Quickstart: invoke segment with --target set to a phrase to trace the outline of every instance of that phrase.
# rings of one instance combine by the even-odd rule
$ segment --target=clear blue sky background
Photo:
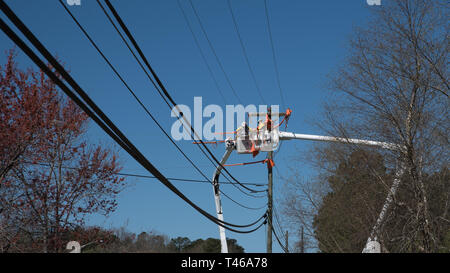
[[[365,25],[371,8],[364,0],[339,1],[333,0],[269,0],[268,4],[281,82],[288,105],[294,110],[288,129],[301,133],[321,133],[306,122],[320,112],[321,103],[327,98],[326,77],[347,55],[348,41],[354,27]],[[197,179],[201,178],[155,126],[97,53],[56,0],[35,1],[15,0],[6,2],[46,46],[66,64],[72,75],[95,101],[165,176]],[[114,0],[114,5],[132,32],[164,84],[178,103],[193,106],[193,96],[203,96],[203,105],[212,104],[225,105],[214,85],[175,0]],[[132,232],[155,230],[172,237],[185,236],[191,239],[214,237],[218,239],[218,228],[172,193],[157,180],[126,178],[130,186],[120,194],[118,209],[109,217],[93,216],[88,224],[108,227],[119,227],[125,225]],[[141,99],[169,132],[174,119],[170,117],[170,112],[111,26],[94,0],[82,0],[82,5],[69,7]],[[234,86],[245,104],[259,104],[259,100],[242,53],[225,0],[193,0],[211,40]],[[248,54],[262,92],[272,104],[280,104],[262,0],[232,0],[233,7]],[[208,184],[173,182],[180,190],[211,214],[215,215],[212,186]],[[228,104],[237,104],[201,32],[187,0],[181,0],[222,90],[227,94]],[[276,161],[278,168],[285,175],[289,175],[287,166],[295,167],[306,176],[312,174],[305,162],[288,163],[298,151],[306,150],[312,143],[284,143]],[[237,224],[247,224],[260,216],[265,211],[248,211],[223,198],[225,220]],[[237,239],[247,252],[266,252],[265,228],[254,233],[246,235],[227,232],[228,237]],[[254,166],[230,168],[234,176],[245,182],[266,183],[267,170],[263,164]],[[189,141],[181,141],[180,145],[207,175],[211,176],[214,170],[209,161]],[[223,185],[222,190],[240,202],[257,207],[264,205],[267,199],[250,199],[230,185]],[[112,141],[95,124],[91,124],[88,134],[92,142],[110,145]],[[121,150],[124,172],[149,174]],[[274,182],[275,204],[281,212],[282,181],[276,172]],[[13,47],[12,42],[1,32],[0,47],[2,53]],[[249,155],[233,155],[229,161],[233,163],[253,160]],[[20,52],[18,60],[23,67],[33,66],[24,54]],[[219,159],[224,151],[223,145],[212,149]],[[282,251],[274,240],[274,252]],[[5,62],[5,54],[1,54],[1,63]],[[1,18],[8,21],[2,13]]]

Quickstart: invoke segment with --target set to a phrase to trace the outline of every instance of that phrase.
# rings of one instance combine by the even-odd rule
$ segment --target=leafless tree
[[[394,196],[394,204],[389,213],[391,219],[401,210],[405,221],[401,222],[402,233],[395,238],[389,238],[401,246],[397,251],[418,251],[429,252],[436,251],[439,232],[443,226],[448,226],[448,206],[441,209],[439,215],[431,212],[429,199],[431,186],[427,175],[448,169],[449,159],[449,90],[448,79],[449,23],[449,4],[445,1],[417,0],[392,0],[375,9],[368,27],[356,29],[350,44],[349,58],[330,76],[331,99],[324,105],[324,114],[317,124],[326,134],[342,137],[368,139],[396,143],[405,148],[394,151],[380,150],[387,166],[392,172],[400,161],[407,167],[400,186],[408,196]],[[317,148],[323,153],[316,153],[315,162],[326,170],[329,165],[338,162],[338,158],[344,158],[354,151],[362,148],[355,145],[347,145],[347,147],[323,145]],[[391,182],[373,172],[376,181],[388,189]],[[446,198],[445,204],[449,204],[447,191]]]

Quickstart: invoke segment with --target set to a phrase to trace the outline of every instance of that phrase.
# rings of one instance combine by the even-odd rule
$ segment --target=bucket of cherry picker
[[[269,131],[265,122],[260,121],[257,128],[250,128],[246,122],[243,123],[242,126],[237,129],[236,134],[236,149],[239,154],[255,154],[255,152],[269,152],[274,151],[278,148],[279,142],[279,132],[278,128],[272,128]]]

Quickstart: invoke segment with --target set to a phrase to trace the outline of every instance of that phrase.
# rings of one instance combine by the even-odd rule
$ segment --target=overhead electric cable
[[[181,178],[167,177],[168,180],[172,181],[197,183],[210,184],[210,180],[190,179],[185,178]],[[136,174],[125,172],[117,172],[116,175],[128,177],[132,177],[150,179],[157,179],[157,177],[148,175]],[[267,186],[267,184],[259,183],[243,182],[243,184],[255,186],[259,187],[263,187]],[[50,166],[50,164],[40,163],[27,162],[23,162],[23,163],[43,166]],[[64,166],[63,168],[68,169],[77,170],[80,168]],[[221,184],[229,184],[231,183],[225,182],[221,182]]]
[[[96,1],[108,19],[127,47],[134,57],[153,85],[170,109],[171,109],[171,106],[164,95],[161,92],[159,87],[155,83],[147,71],[143,66],[141,62],[134,52],[131,48],[127,41],[122,34],[99,0]],[[258,198],[262,198],[262,196],[253,195],[244,191],[234,183],[230,181],[230,179],[225,175],[227,174],[223,174],[226,180],[240,191],[245,194],[251,197]],[[199,147],[200,151],[207,157],[214,167],[217,167],[213,161],[206,153],[201,147]],[[191,129],[190,134],[194,139],[193,132],[195,133],[191,125]],[[213,156],[214,160],[217,161],[208,149],[209,154]],[[139,53],[143,52],[138,48]],[[255,192],[263,192],[261,191],[252,191]],[[182,118],[188,123],[184,117]],[[146,63],[149,64],[145,59]],[[185,124],[182,125],[185,126]],[[224,171],[227,172],[227,170]],[[236,183],[239,184],[239,182]]]
[[[267,203],[264,205],[260,207],[250,207],[243,204],[237,201],[232,198],[227,194],[221,190],[220,191],[224,196],[237,205],[246,209],[253,210],[260,210],[266,207]],[[168,181],[186,182],[207,183],[212,184],[212,182],[208,180],[187,179],[177,178],[171,178],[167,177]],[[156,179],[158,178],[154,176],[142,175],[134,174],[118,172],[114,175],[129,177],[143,178],[150,179]],[[22,163],[29,164],[49,167],[52,165],[48,164],[40,163],[26,162]],[[63,169],[80,170],[80,168],[64,166],[62,166]],[[256,186],[262,185],[264,184],[247,183],[245,184],[250,184]],[[228,184],[230,183],[224,182],[222,183],[224,184]]]
[[[282,249],[285,253],[289,253],[289,251],[281,242],[277,233],[276,233],[275,229],[272,229],[272,233],[273,233],[278,243]]]
[[[242,231],[231,228],[228,226],[243,228],[253,226],[266,216],[266,213],[259,219],[253,223],[248,225],[235,225],[216,218],[199,207],[188,198],[169,182],[166,177],[159,172],[148,160],[123,134],[98,107],[81,88],[40,42],[6,4],[3,0],[0,0],[0,8],[13,23],[50,63],[54,69],[58,72],[58,76],[46,65],[4,21],[0,18],[0,27],[7,36],[21,48],[28,57],[40,67],[45,74],[86,112],[97,124],[146,169],[158,178],[158,180],[187,203],[211,221],[231,231],[239,233],[249,233],[254,231],[261,227],[264,222],[256,228],[252,230]],[[94,110],[95,114],[79,99],[61,80],[59,76],[69,83],[83,100]]]
[[[226,105],[227,103],[226,97],[223,94],[221,89],[215,76],[208,62],[204,53],[196,36],[191,25],[185,12],[180,2],[180,0],[177,0],[177,3],[181,11],[185,21],[188,27],[196,45],[207,68],[212,79],[213,79],[215,86],[225,103]]]
[[[166,96],[168,96],[169,100],[174,103],[173,99],[170,96],[165,88],[159,80],[157,76],[151,67],[142,51],[115,9],[109,1],[105,1],[111,11],[134,46],[156,80]],[[96,1],[100,6],[124,42],[130,50],[133,53],[128,44],[128,43],[121,34],[101,4],[99,0]],[[195,138],[193,135],[194,133],[197,138],[199,138],[197,134],[190,124],[180,111],[179,111],[184,120],[190,127],[190,132],[192,137]],[[210,155],[216,163],[220,165],[220,163],[200,139],[200,142]],[[226,175],[227,174],[238,184],[240,184],[228,171],[227,169],[223,168],[225,172],[224,176],[231,184],[231,182]],[[216,167],[214,163],[203,150],[202,147],[199,146],[203,154],[210,160],[212,164]],[[258,197],[245,192],[241,189],[232,183],[238,189],[245,194],[254,197]],[[247,188],[245,186],[243,187],[251,192],[263,192],[261,191],[257,191]],[[164,97],[157,87],[155,86],[161,96]],[[174,106],[178,109],[175,103]],[[136,58],[135,54],[132,55]],[[153,81],[151,82],[155,85]],[[185,124],[182,125],[185,126]]]
[[[237,99],[240,104],[243,104],[229,77],[225,70],[221,61],[217,54],[217,53],[211,41],[208,36],[206,31],[200,18],[191,0],[189,0],[191,6],[198,21],[202,31],[207,41],[210,48],[213,53],[220,68],[223,73],[228,84],[234,95]]]
[[[137,96],[135,93],[126,82],[117,70],[108,59],[93,40],[87,32],[75,17],[61,0],[59,0],[60,3],[78,27],[105,61],[128,90],[139,104],[155,123],[163,133],[184,157],[195,169],[199,173],[212,184],[214,183],[208,179],[208,178],[197,166],[184,152],[175,142],[169,135],[147,108]],[[242,207],[248,209],[249,207],[242,204],[234,200],[230,196],[219,189],[219,190],[225,197],[229,199],[233,202]]]
[[[102,10],[105,15],[116,31],[124,43],[135,59],[138,63],[142,70],[146,75],[161,97],[167,105],[170,109],[172,107],[171,106],[167,99],[161,92],[161,91],[148,72],[144,67],[144,66],[126,40],[116,25],[99,0],[96,0],[99,6]]]
[[[279,220],[279,215],[275,208],[275,206],[276,205],[272,204],[273,211],[272,213],[275,217],[275,224],[277,225],[274,225],[278,228],[278,232],[280,232],[282,234],[286,234],[286,233],[283,228],[282,229],[280,218]],[[287,247],[286,249],[289,251],[290,251]]]
[[[259,191],[249,188],[242,184],[235,178],[231,174],[218,160],[201,139],[190,123],[182,113],[179,109],[177,105],[168,92],[152,68],[149,63],[146,57],[139,46],[131,33],[109,0],[105,0],[105,2],[122,29],[137,51],[147,67],[150,71],[153,76],[164,94],[178,111],[183,119],[190,128],[191,135],[195,135],[195,137],[205,149],[211,157],[222,170],[234,181],[242,187],[251,192],[255,193],[264,191]]]
[[[285,110],[286,106],[284,99],[283,90],[282,92],[280,77],[276,57],[274,45],[271,28],[270,22],[268,9],[267,6],[267,0],[264,0],[265,12],[268,30],[270,42],[272,53],[273,60],[276,77],[277,83],[279,89],[283,110],[284,108]]]
[[[231,1],[227,0],[229,10],[230,10],[231,15],[232,19],[239,41],[248,67],[252,78],[256,88],[256,90],[259,96],[262,101],[262,103],[266,104],[265,100],[262,94],[258,83],[252,67],[250,63],[248,55],[240,33],[236,19],[231,5]]]

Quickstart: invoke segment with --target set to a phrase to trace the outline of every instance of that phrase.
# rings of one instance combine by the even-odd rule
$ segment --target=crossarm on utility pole
[[[251,117],[264,117],[268,114],[264,112],[259,112],[257,113],[248,113],[248,116]],[[271,113],[272,116],[280,116],[278,117],[286,116],[286,113],[282,112],[278,113]]]

